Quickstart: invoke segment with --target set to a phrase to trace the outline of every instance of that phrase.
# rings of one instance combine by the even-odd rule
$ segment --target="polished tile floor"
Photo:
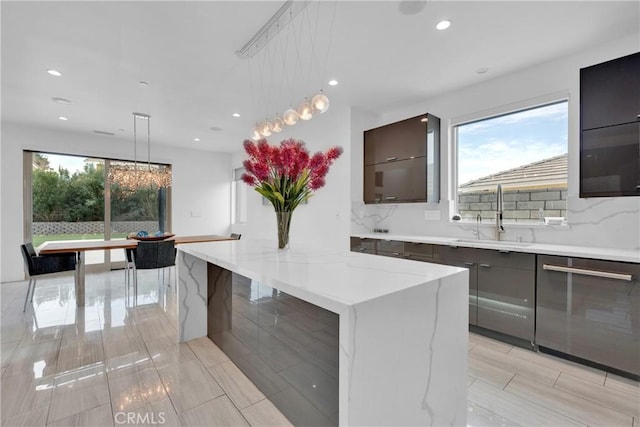
[[[180,344],[176,344],[176,304],[175,287],[158,286],[159,277],[156,271],[141,271],[138,302],[132,301],[125,291],[123,271],[87,275],[87,302],[84,308],[76,309],[72,280],[67,276],[39,280],[32,305],[22,312],[26,282],[0,284],[1,310],[1,426],[102,426],[135,425],[194,426],[291,425],[271,403],[207,337]],[[545,355],[535,353],[472,334],[469,339],[468,424],[475,426],[537,426],[594,425],[640,427],[640,387],[637,382]]]

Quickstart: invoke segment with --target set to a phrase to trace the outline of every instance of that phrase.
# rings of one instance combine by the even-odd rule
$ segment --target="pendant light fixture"
[[[313,97],[311,101],[313,108],[317,111],[321,113],[323,113],[327,111],[329,107],[329,101],[328,97],[324,94],[322,90],[320,90],[320,92]]]
[[[133,165],[129,162],[111,165],[109,169],[108,179],[111,184],[118,185],[120,188],[131,191],[136,191],[141,189],[170,187],[172,183],[171,167],[165,165],[151,164],[150,159],[150,122],[151,116],[147,114],[133,112],[133,130],[134,160]],[[137,160],[137,120],[145,120],[147,124],[147,165],[139,164]]]
[[[315,93],[305,90],[311,96],[304,96],[304,100],[295,109],[290,106],[285,110],[278,110],[278,104],[284,92],[293,102],[299,95],[300,88],[316,81],[324,85],[329,54],[337,1],[329,2],[321,0],[287,0],[280,8],[242,48],[235,53],[239,56],[248,59],[252,95],[256,106],[268,118],[254,127],[250,135],[254,141],[282,131],[285,126],[295,126],[299,120],[307,121],[312,119],[314,114],[326,112],[330,107],[329,97],[321,90]],[[325,29],[321,24],[321,9],[328,11]],[[333,10],[323,8],[323,4],[333,4]],[[326,38],[317,36],[326,30]],[[318,56],[324,56],[324,61],[318,60]],[[326,42],[326,46],[320,47],[321,42]],[[294,19],[298,14],[303,15],[298,19]]]

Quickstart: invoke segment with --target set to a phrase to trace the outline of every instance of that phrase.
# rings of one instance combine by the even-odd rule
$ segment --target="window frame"
[[[33,165],[32,160],[35,153],[41,154],[85,158],[92,158],[104,160],[104,240],[111,240],[111,186],[107,178],[109,168],[112,162],[122,162],[133,163],[133,160],[117,159],[103,156],[99,156],[84,154],[80,154],[73,152],[61,152],[42,149],[22,149],[23,175],[23,238],[25,242],[32,242],[33,238]],[[102,263],[86,265],[87,271],[106,271],[124,267],[124,261],[112,261],[111,256],[111,250],[104,250],[104,259]],[[166,189],[166,232],[172,232],[172,185]],[[173,177],[173,165],[167,163],[151,162],[152,165],[170,166]],[[137,162],[140,164],[147,164],[143,162]]]
[[[239,195],[237,190],[238,186],[242,186],[243,182],[241,177],[246,171],[245,167],[241,166],[239,167],[232,168],[231,173],[231,188],[230,195],[231,193],[230,214],[230,224],[235,225],[246,224],[248,221],[248,195],[246,189]],[[242,213],[238,213],[238,205],[237,207],[239,197],[243,195],[244,197],[244,217],[242,217]]]
[[[450,208],[449,222],[453,222],[452,218],[458,211],[459,196],[458,191],[458,168],[459,164],[458,157],[458,127],[464,125],[509,115],[564,102],[567,102],[567,154],[568,158],[570,154],[571,117],[571,98],[568,91],[561,91],[484,110],[453,118],[449,122],[449,133],[451,141],[449,153],[449,183],[448,194],[451,201]],[[523,226],[527,227],[544,225],[536,222],[528,222],[504,221],[510,226]],[[569,185],[570,181],[569,176],[569,170],[567,170],[567,191],[570,192]],[[463,219],[455,222],[470,223],[475,223],[475,221],[467,220]],[[565,222],[568,223],[568,216]],[[493,219],[487,218],[490,222]],[[568,204],[566,210],[568,214]]]

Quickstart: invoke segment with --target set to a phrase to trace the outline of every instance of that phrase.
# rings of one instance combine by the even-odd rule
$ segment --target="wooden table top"
[[[68,252],[80,252],[92,250],[104,250],[115,249],[134,248],[138,245],[138,240],[132,239],[124,239],[122,240],[112,240],[108,241],[102,240],[92,240],[68,242],[50,241],[44,242],[39,248],[39,253],[44,254],[50,254]],[[236,240],[228,236],[210,235],[197,235],[195,236],[175,236],[166,240],[174,240],[176,245],[181,244],[207,242]]]

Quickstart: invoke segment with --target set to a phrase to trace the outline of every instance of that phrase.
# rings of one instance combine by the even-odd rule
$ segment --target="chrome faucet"
[[[503,193],[501,184],[497,185],[496,193],[497,195],[496,218],[495,240],[500,240],[500,234],[505,232],[503,225]]]
[[[478,239],[480,239],[479,225],[482,221],[482,218],[480,213],[478,213],[476,217],[476,231],[473,232],[474,235],[477,236]]]

